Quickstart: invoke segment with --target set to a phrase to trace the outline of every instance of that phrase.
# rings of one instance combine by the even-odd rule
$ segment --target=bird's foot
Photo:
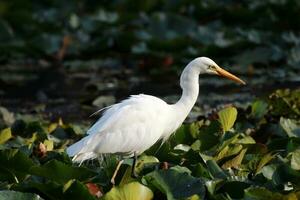
[[[110,181],[113,186],[115,186],[115,178],[113,176],[113,179],[112,177]]]
[[[132,170],[131,177],[134,178],[138,178],[138,175],[135,170]]]

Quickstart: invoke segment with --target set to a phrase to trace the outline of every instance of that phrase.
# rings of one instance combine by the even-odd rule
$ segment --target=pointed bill
[[[234,81],[242,84],[245,85],[246,83],[242,80],[236,76],[223,69],[220,67],[219,66],[216,70],[217,74],[221,76],[225,77]]]

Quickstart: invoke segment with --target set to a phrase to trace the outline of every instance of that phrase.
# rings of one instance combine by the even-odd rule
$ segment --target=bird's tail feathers
[[[84,140],[81,140],[73,144],[66,149],[67,154],[71,157],[72,157],[78,154],[83,150],[84,144]]]
[[[91,151],[85,151],[88,149],[84,149],[86,146],[86,140],[84,139],[75,143],[69,147],[68,147],[66,151],[69,156],[74,158],[72,160],[72,161],[80,164],[86,160],[93,159],[97,157],[97,156],[98,155]]]
[[[93,152],[86,152],[84,153],[77,154],[73,157],[72,161],[77,163],[81,163],[78,165],[81,165],[84,161],[97,158],[97,154],[96,154]]]

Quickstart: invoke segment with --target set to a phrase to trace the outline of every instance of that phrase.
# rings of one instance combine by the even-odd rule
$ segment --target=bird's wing
[[[123,126],[130,125],[130,123],[134,123],[134,120],[138,121],[139,120],[145,120],[141,118],[145,118],[150,117],[150,114],[159,111],[163,108],[168,104],[162,100],[156,97],[148,95],[141,94],[139,95],[133,95],[129,98],[117,104],[113,105],[105,111],[103,115],[87,132],[88,135],[98,134],[106,130],[111,130],[117,127],[121,128]]]
[[[123,153],[142,152],[151,146],[162,137],[166,124],[166,120],[169,116],[168,104],[156,97],[147,95],[135,95],[119,103],[112,106],[104,112],[103,116],[87,131],[88,136],[87,136],[67,149],[67,153],[71,156],[74,156],[74,161],[81,162],[87,159],[95,157],[97,153]]]

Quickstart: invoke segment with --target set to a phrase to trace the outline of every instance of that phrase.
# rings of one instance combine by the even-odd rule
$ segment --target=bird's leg
[[[114,185],[115,185],[115,179],[119,170],[121,166],[124,161],[125,160],[120,160],[118,163],[113,175],[111,179],[111,183]]]
[[[135,169],[137,160],[137,155],[135,151],[134,154],[132,169],[131,174],[132,178],[137,178],[138,176],[136,173]]]

